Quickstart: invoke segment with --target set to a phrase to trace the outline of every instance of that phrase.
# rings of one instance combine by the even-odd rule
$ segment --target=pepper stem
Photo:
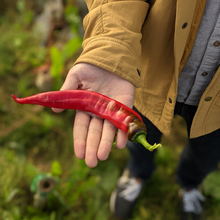
[[[142,144],[144,147],[150,151],[154,151],[153,150],[162,146],[161,144],[156,144],[156,143],[153,145],[149,144],[146,139],[146,133],[142,131],[142,132],[136,134],[133,138],[133,140],[134,142]]]

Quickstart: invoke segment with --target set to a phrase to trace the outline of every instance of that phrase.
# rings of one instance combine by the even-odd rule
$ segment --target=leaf
[[[26,6],[25,1],[24,0],[20,0],[16,2],[18,3],[16,5],[18,10],[21,14],[25,12]]]
[[[53,45],[50,49],[50,52],[51,64],[52,62],[51,67],[51,75],[55,78],[56,78],[60,77],[62,72],[64,68],[64,65],[61,52],[54,46]]]
[[[51,115],[45,112],[42,112],[41,116],[43,120],[43,123],[45,130],[48,130],[53,127],[55,123],[55,119],[54,119],[53,115]]]
[[[54,211],[52,212],[51,212],[50,216],[50,220],[55,220],[56,218],[56,212]]]
[[[8,196],[6,200],[7,203],[11,202],[12,199],[18,194],[20,190],[16,188],[15,190],[14,188]]]
[[[203,182],[203,186],[204,194],[207,195],[211,196],[216,199],[220,200],[220,185],[219,187],[220,179],[220,171],[214,171],[210,173]]]
[[[144,206],[140,206],[139,208],[141,215],[143,219],[148,219],[150,215],[149,210],[147,210]]]
[[[74,32],[72,33],[76,33],[79,31],[77,31],[81,23],[81,20],[79,15],[78,8],[71,5],[69,5],[65,8],[64,12],[64,14],[66,21],[70,24],[71,30]]]
[[[30,180],[34,179],[34,177],[38,175],[40,172],[37,167],[30,163],[26,163],[24,168],[25,178]]]
[[[78,37],[74,38],[68,41],[65,45],[63,49],[62,55],[62,59],[64,63],[68,58],[69,58],[73,56],[79,49],[80,48],[82,43],[82,39]]]
[[[56,161],[53,161],[51,168],[51,172],[52,176],[60,176],[62,174],[62,170],[61,166],[59,162],[55,160]]]

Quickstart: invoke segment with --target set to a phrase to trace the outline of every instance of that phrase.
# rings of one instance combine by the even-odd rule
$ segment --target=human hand
[[[108,158],[114,139],[116,131],[116,127],[109,122],[87,112],[77,111],[76,114],[74,123],[73,132],[74,148],[76,157],[80,159],[85,159],[86,164],[90,167],[95,167],[99,160],[105,160]],[[131,108],[133,106],[134,98],[134,86],[129,82],[105,70],[90,64],[84,63],[80,63],[71,68],[61,89],[62,90],[72,90],[79,89],[93,91],[100,93],[118,101],[126,105]],[[116,145],[120,149],[125,147],[127,140],[127,135],[122,130],[118,130]],[[55,109],[54,107],[53,111],[58,113],[64,110],[62,109]]]

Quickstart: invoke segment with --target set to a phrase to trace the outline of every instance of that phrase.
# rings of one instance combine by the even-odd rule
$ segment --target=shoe
[[[125,169],[122,175],[118,180],[116,189],[112,192],[110,200],[110,209],[113,214],[118,217],[124,219],[131,217],[134,206],[143,186],[143,182],[140,178],[135,178],[131,173],[129,169]]]
[[[202,202],[206,201],[205,200],[205,197],[196,189],[192,189],[188,190],[182,189],[181,196],[181,220],[201,220],[203,217],[203,213]]]

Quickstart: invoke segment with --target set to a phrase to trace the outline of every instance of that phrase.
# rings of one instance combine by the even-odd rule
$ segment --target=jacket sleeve
[[[145,19],[149,6],[144,0],[86,0],[86,2],[89,12],[86,16],[83,21],[85,32],[83,43],[83,49],[82,53],[76,61],[75,64],[84,62],[85,63],[89,63],[95,65],[113,73],[129,81],[137,87],[141,87],[141,79],[140,75],[141,69],[141,37],[142,39],[141,29]]]

